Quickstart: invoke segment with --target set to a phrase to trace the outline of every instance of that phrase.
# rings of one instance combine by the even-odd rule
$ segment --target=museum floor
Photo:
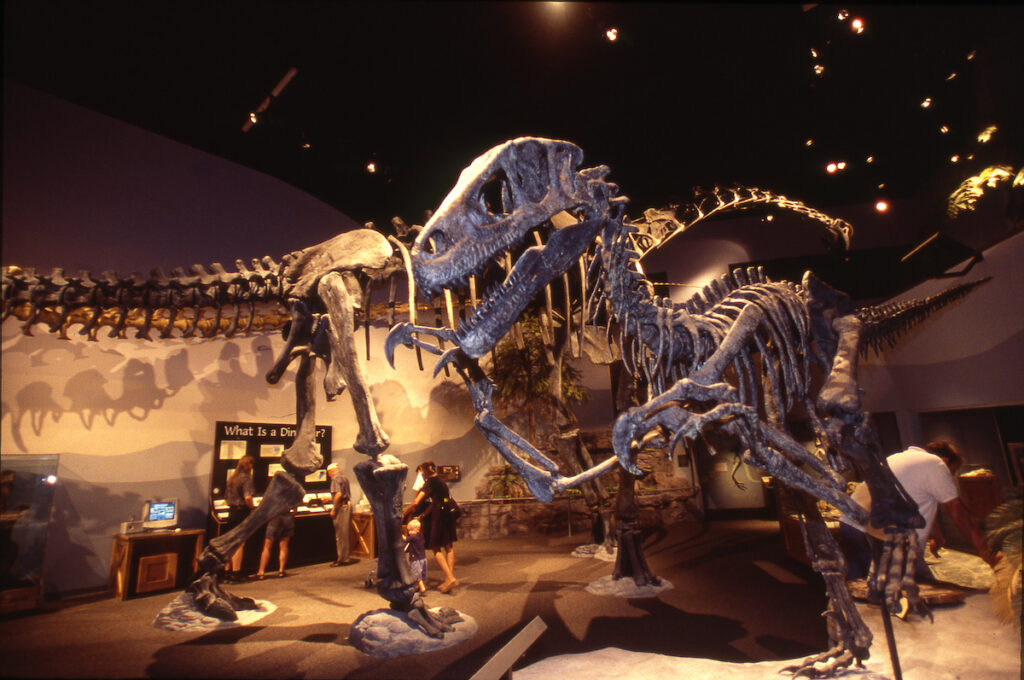
[[[826,647],[823,588],[815,575],[786,555],[777,522],[753,520],[676,525],[645,543],[652,570],[676,586],[653,599],[626,599],[592,595],[583,586],[611,571],[611,563],[569,556],[581,537],[518,537],[458,542],[457,574],[462,584],[451,596],[429,591],[428,606],[451,606],[475,618],[480,630],[470,642],[426,654],[387,660],[370,658],[347,644],[348,625],[362,612],[383,607],[383,600],[362,585],[373,561],[337,568],[322,564],[292,569],[289,577],[235,585],[234,592],[272,602],[278,608],[254,625],[197,633],[174,633],[152,627],[154,616],[178,594],[166,593],[122,601],[99,596],[46,604],[40,612],[0,617],[0,673],[3,677],[388,678],[468,678],[536,615],[549,627],[514,668],[519,669],[557,655],[585,653],[615,647],[634,652],[738,662],[756,662],[792,659],[820,651]],[[1014,640],[1019,653],[1019,630],[1008,632],[978,604],[987,594],[970,594],[971,627],[990,626],[1001,640]],[[877,637],[873,658],[886,659],[884,640]],[[1020,677],[1019,663],[1004,676]]]

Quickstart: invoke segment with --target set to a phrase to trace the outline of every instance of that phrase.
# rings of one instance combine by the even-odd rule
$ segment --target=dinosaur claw
[[[635,476],[640,476],[644,473],[635,463],[632,458],[632,443],[637,439],[636,434],[637,426],[633,423],[636,413],[634,408],[619,418],[614,426],[612,439],[614,451],[622,467]]]
[[[385,342],[385,356],[392,369],[395,369],[394,360],[394,353],[396,348],[400,345],[411,347],[413,346],[411,335],[411,324],[407,322],[396,324],[389,332]]]
[[[433,372],[433,377],[436,378],[442,369],[448,364],[457,364],[457,358],[461,351],[460,349],[456,347],[446,351],[436,363]]]

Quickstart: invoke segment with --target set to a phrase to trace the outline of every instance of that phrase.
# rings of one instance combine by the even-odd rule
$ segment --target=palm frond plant
[[[1024,532],[1024,497],[1017,497],[1006,502],[995,508],[985,519],[986,539],[993,552],[1001,552],[1002,556],[994,568],[994,582],[990,590],[993,605],[997,618],[1006,623],[1020,622],[1022,612],[1022,532]]]
[[[505,412],[518,411],[527,418],[527,440],[537,446],[537,417],[550,419],[557,411],[559,415],[575,421],[570,407],[586,402],[589,396],[585,388],[580,383],[581,372],[555,355],[544,341],[539,320],[536,315],[528,314],[520,319],[521,345],[511,332],[495,347],[489,377],[496,386],[495,404]]]

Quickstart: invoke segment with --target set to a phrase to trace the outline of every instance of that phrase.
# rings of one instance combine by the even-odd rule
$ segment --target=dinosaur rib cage
[[[716,280],[684,305],[675,305],[666,300],[654,300],[628,317],[622,330],[623,357],[632,373],[645,378],[655,394],[659,394],[681,379],[694,376],[719,348],[729,333],[741,334],[739,349],[729,363],[733,375],[707,376],[717,381],[728,381],[737,388],[740,402],[755,408],[763,407],[770,422],[779,423],[796,402],[804,398],[810,387],[810,317],[796,286],[787,282],[769,282],[761,270],[737,270]]]
[[[625,366],[632,375],[645,379],[654,394],[660,394],[681,379],[698,375],[702,366],[718,350],[729,333],[741,333],[739,349],[728,363],[733,375],[704,376],[706,380],[732,382],[743,404],[756,408],[763,407],[767,419],[774,424],[780,423],[796,401],[804,399],[810,387],[812,351],[810,317],[800,286],[789,282],[771,282],[760,267],[735,270],[711,282],[682,305],[654,295],[636,268],[637,251],[632,247],[632,227],[623,224],[616,234],[607,233],[596,259],[603,260],[608,278],[595,288],[592,311],[604,302],[619,325],[619,341]]]

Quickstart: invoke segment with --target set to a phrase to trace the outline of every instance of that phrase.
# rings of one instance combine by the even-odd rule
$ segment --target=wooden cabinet
[[[186,581],[196,570],[198,558],[202,549],[205,530],[190,530],[161,531],[132,534],[113,534],[113,540],[108,585],[109,592],[121,600],[133,595],[171,589],[184,586]]]
[[[974,475],[962,475],[958,478],[962,499],[970,514],[977,519],[981,519],[988,515],[993,509],[1002,503],[1002,494],[998,478],[992,474],[976,474]]]
[[[376,544],[374,518],[371,512],[354,512],[351,516],[350,536],[351,554],[357,556],[372,558],[376,556]]]

